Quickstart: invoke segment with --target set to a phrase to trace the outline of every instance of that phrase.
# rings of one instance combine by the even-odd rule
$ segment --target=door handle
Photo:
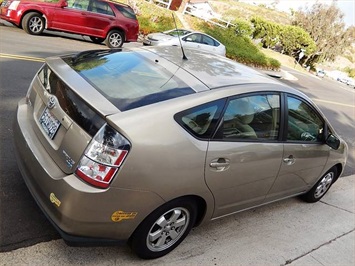
[[[219,159],[215,159],[211,161],[209,165],[210,165],[211,168],[213,168],[218,171],[223,171],[228,169],[230,165],[230,161],[228,159],[222,158],[217,158]]]
[[[295,157],[294,159],[293,155],[291,155],[285,158],[283,158],[283,162],[287,164],[285,165],[293,165],[295,162]]]

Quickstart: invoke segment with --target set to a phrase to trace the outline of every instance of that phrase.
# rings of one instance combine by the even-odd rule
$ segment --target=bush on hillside
[[[280,34],[280,42],[285,54],[290,55],[292,55],[296,53],[302,49],[305,50],[305,55],[310,55],[314,53],[316,49],[316,45],[315,43],[308,33],[303,30],[302,28],[296,26],[292,26],[286,25],[288,26],[283,26],[281,31]]]
[[[343,71],[347,73],[349,77],[354,78],[355,78],[355,68],[345,67]]]
[[[250,21],[248,21],[240,19],[235,19],[235,20],[231,22],[235,25],[235,33],[240,36],[244,36],[251,37],[254,31],[253,27]]]
[[[235,28],[230,28],[224,29],[217,27],[212,26],[206,23],[200,23],[200,30],[212,36],[217,39],[226,46],[226,53],[228,57],[239,62],[247,65],[261,68],[272,69],[279,69],[281,65],[279,61],[268,57],[263,53],[259,49],[251,40],[248,36],[238,35]]]
[[[159,7],[157,5],[150,3],[146,1],[130,1],[126,0],[125,3],[129,4],[135,10],[140,27],[140,32],[144,35],[154,32],[160,32],[168,30],[175,28],[174,20],[172,16],[173,12],[170,10]],[[179,19],[175,16],[175,20],[178,27],[182,25]]]
[[[312,54],[316,49],[316,44],[307,32],[301,28],[297,26],[283,25],[269,21],[256,17],[250,19],[254,26],[253,39],[261,39],[261,42],[264,48],[270,48],[274,49],[276,46],[280,46],[283,51],[281,52],[291,56],[295,56],[301,49],[305,51],[305,56]]]

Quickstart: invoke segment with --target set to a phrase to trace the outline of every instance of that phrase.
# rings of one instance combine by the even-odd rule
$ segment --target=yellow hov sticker
[[[58,207],[61,205],[61,201],[56,197],[54,193],[51,193],[50,196],[50,201]]]
[[[128,212],[120,211],[121,210],[114,212],[111,217],[111,220],[114,222],[119,222],[123,220],[134,219],[136,217],[137,213],[138,212]]]

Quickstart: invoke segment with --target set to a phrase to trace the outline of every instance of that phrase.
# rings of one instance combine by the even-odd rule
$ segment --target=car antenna
[[[173,13],[172,14],[173,19],[175,26],[175,27],[177,31],[178,38],[180,43],[181,51],[182,49],[183,58],[184,60],[188,60],[188,59],[185,54],[182,44],[179,32],[177,26],[175,19],[175,17]]]

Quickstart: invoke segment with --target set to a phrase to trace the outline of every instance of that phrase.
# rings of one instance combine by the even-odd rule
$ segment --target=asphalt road
[[[35,73],[41,65],[41,59],[48,56],[76,52],[91,49],[106,49],[105,45],[97,45],[79,36],[56,35],[48,34],[44,36],[29,36],[21,30],[13,27],[4,26],[0,25],[0,252],[8,251],[42,242],[59,238],[57,233],[38,208],[28,191],[18,171],[13,152],[12,141],[12,124],[18,100],[25,96],[28,87]],[[298,80],[285,82],[303,91],[316,101],[338,132],[348,142],[351,153],[344,175],[349,175],[354,173],[355,166],[354,153],[355,140],[354,109],[354,91],[339,83],[328,80],[322,80],[307,74],[301,74],[288,69]],[[141,44],[129,44],[125,46],[133,46]]]

